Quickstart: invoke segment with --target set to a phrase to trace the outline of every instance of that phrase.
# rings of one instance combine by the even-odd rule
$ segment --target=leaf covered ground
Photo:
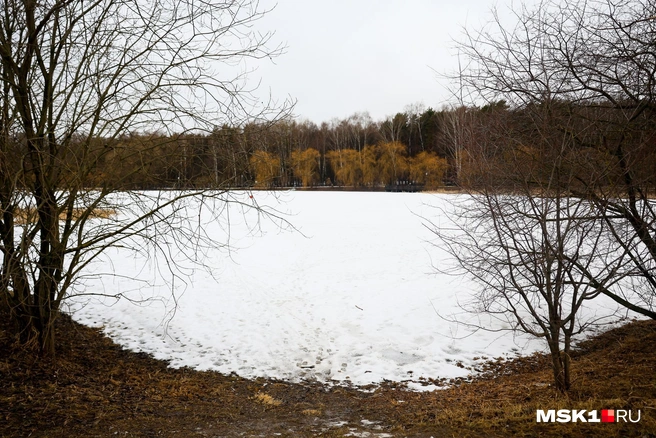
[[[3,313],[0,323],[0,437],[111,437],[115,436],[212,437],[301,437],[324,436],[395,437],[572,436],[623,436],[656,437],[656,321],[636,321],[598,336],[580,345],[573,359],[573,388],[568,395],[562,395],[550,385],[551,377],[548,360],[542,355],[487,362],[484,373],[470,381],[451,381],[448,389],[421,393],[404,390],[402,385],[388,382],[376,388],[360,389],[328,386],[312,382],[296,383],[262,379],[252,380],[210,372],[168,368],[166,363],[141,354],[125,351],[97,330],[80,325],[64,316],[59,319],[57,329],[59,348],[55,360],[35,359],[33,353],[17,346],[7,316]],[[550,424],[536,423],[536,409],[628,409],[641,412],[640,423],[595,424],[585,423]]]

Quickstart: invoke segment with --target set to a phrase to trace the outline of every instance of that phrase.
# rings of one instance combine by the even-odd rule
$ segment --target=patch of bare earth
[[[251,380],[209,372],[167,368],[167,364],[142,354],[127,352],[96,330],[79,325],[62,316],[58,324],[59,350],[55,360],[39,360],[16,345],[5,314],[0,319],[0,437],[113,437],[117,436],[210,437],[391,437],[586,436],[656,436],[656,322],[635,322],[601,335],[583,344],[574,357],[574,385],[569,395],[562,395],[550,386],[550,368],[545,356],[537,355],[512,361],[488,362],[482,375],[470,382],[454,381],[449,389],[425,393],[408,392],[399,384],[387,383],[369,391],[310,383],[298,384],[265,379]],[[551,424],[536,423],[536,409],[609,409],[641,410],[641,422],[634,424],[581,423]]]

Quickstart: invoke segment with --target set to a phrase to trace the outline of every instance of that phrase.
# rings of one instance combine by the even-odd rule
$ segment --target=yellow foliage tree
[[[375,146],[366,146],[361,153],[361,157],[362,181],[364,185],[373,186],[380,182],[377,164],[377,151]]]
[[[375,147],[378,153],[377,166],[381,183],[390,184],[400,179],[402,179],[407,171],[407,150],[406,146],[399,142],[393,142],[381,143]]]
[[[302,180],[302,184],[305,188],[316,184],[319,178],[319,167],[320,153],[316,150],[312,148],[309,148],[304,151],[300,151],[296,150],[291,153],[291,163],[294,175]]]
[[[359,152],[353,149],[341,149],[343,150],[331,151],[325,154],[329,162],[334,171],[336,181],[340,184],[347,186],[356,186],[360,184],[362,180],[362,170]]]
[[[421,184],[424,184],[426,189],[433,189],[443,185],[443,179],[447,169],[447,160],[438,156],[434,153],[424,151],[409,160],[409,173],[410,179]]]
[[[280,158],[265,151],[255,151],[250,158],[249,162],[252,170],[255,174],[255,187],[269,187],[273,186],[275,180],[280,174]]]

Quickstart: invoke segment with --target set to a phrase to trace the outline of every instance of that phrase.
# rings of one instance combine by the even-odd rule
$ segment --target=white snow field
[[[473,285],[462,279],[436,273],[434,267],[448,262],[444,253],[427,242],[434,238],[421,217],[439,221],[437,210],[428,206],[445,206],[448,195],[396,193],[295,191],[281,193],[253,192],[253,199],[242,196],[249,202],[276,206],[299,231],[284,229],[265,219],[258,226],[254,211],[243,214],[235,207],[230,209],[230,253],[225,249],[209,252],[206,262],[213,270],[196,269],[185,284],[178,279],[171,285],[163,261],[144,258],[124,249],[109,250],[99,271],[116,273],[85,281],[86,293],[122,293],[134,299],[155,298],[142,304],[110,298],[75,298],[69,310],[77,321],[92,326],[102,326],[105,333],[124,347],[170,361],[171,366],[232,373],[245,377],[267,377],[291,380],[315,379],[323,382],[362,385],[388,380],[409,382],[409,387],[419,389],[420,378],[448,378],[466,375],[483,358],[529,353],[544,347],[541,342],[507,332],[474,331],[463,325],[447,321],[455,314],[459,319],[478,321],[476,315],[464,314],[457,303],[466,301]],[[226,233],[217,222],[206,225],[206,232],[220,236]],[[493,323],[492,329],[505,328]]]

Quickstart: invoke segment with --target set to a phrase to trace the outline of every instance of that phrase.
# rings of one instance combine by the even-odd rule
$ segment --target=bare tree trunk
[[[563,368],[563,364],[561,358],[561,353],[558,345],[554,345],[550,340],[549,346],[551,362],[554,379],[554,385],[560,392],[565,392],[570,388],[565,378],[565,372]]]

